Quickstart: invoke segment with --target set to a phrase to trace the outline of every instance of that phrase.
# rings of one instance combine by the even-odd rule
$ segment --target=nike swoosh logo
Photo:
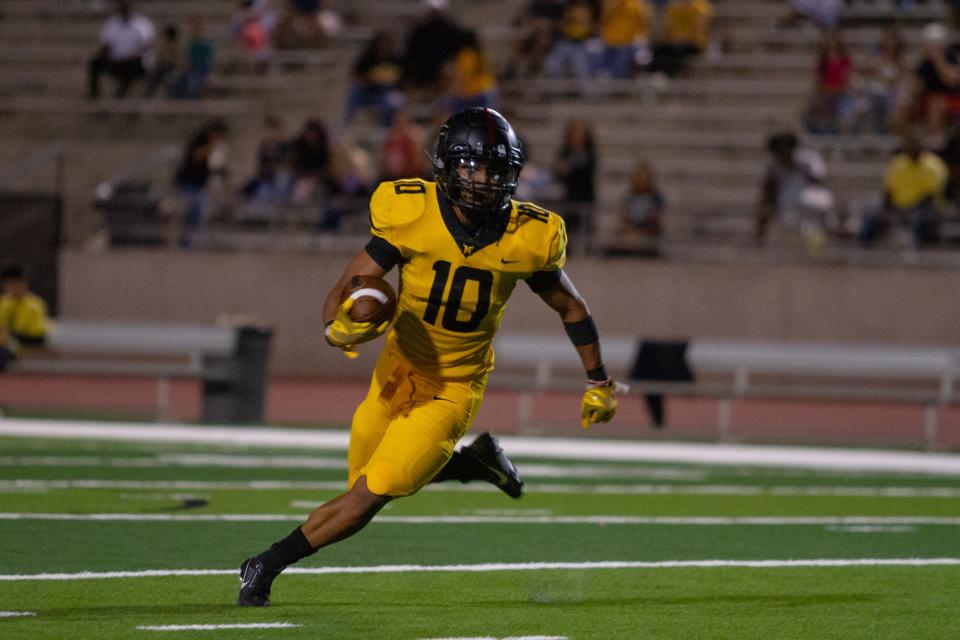
[[[504,264],[511,264],[519,262],[519,260],[509,260],[502,258],[501,259],[501,263]]]
[[[437,395],[434,395],[433,398],[435,400],[439,400],[448,402],[452,403],[456,403],[454,401],[446,398],[441,397]]]
[[[482,465],[496,476],[498,480],[497,483],[499,485],[504,485],[509,482],[509,478],[503,472],[498,469],[485,464],[481,461]]]
[[[245,589],[252,583],[254,578],[257,576],[257,572],[252,569],[251,567],[247,567],[247,569],[240,578],[240,588]]]

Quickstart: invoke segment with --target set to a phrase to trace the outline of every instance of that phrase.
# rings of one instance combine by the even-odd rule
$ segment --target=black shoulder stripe
[[[426,194],[426,187],[422,182],[410,181],[395,181],[394,186],[395,194],[399,195],[410,194]]]
[[[549,212],[538,207],[526,203],[517,205],[517,211],[518,215],[523,215],[532,218],[541,222],[547,222],[549,219]]]

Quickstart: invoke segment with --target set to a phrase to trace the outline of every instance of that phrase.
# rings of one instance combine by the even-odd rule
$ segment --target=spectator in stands
[[[30,291],[28,278],[24,267],[19,264],[10,264],[0,272],[0,283],[2,283],[2,295],[0,295],[0,371],[4,370],[11,361],[17,358],[19,345],[29,345],[38,346],[44,344],[48,330],[48,318],[47,307],[44,301]]]
[[[380,151],[379,173],[381,181],[389,181],[406,178],[421,178],[428,177],[431,172],[427,164],[424,149],[424,132],[413,120],[407,112],[401,111],[396,114],[393,124],[387,133]]]
[[[656,255],[658,251],[658,242],[662,232],[662,217],[666,201],[656,183],[655,175],[651,165],[646,161],[641,160],[636,163],[630,176],[628,190],[622,201],[615,239],[606,245],[607,254]]]
[[[563,185],[563,212],[568,231],[573,235],[579,235],[580,245],[588,251],[591,247],[593,232],[593,209],[596,197],[595,184],[595,177],[597,161],[593,134],[589,124],[585,120],[572,119],[566,125],[558,155],[553,165],[554,178]]]
[[[492,65],[483,48],[478,35],[474,30],[464,31],[460,48],[450,68],[450,88],[447,101],[448,112],[455,113],[473,107],[497,108],[499,102],[495,78]]]
[[[590,3],[585,0],[568,0],[562,20],[559,37],[544,62],[544,72],[548,77],[557,78],[566,75],[569,70],[578,81],[581,94],[586,97],[593,97],[597,94],[593,81],[593,65],[588,43],[595,33],[596,27],[596,18]]]
[[[852,123],[855,105],[850,89],[853,70],[853,61],[838,31],[824,33],[820,46],[815,87],[807,117],[807,128],[809,132],[835,134],[849,130]]]
[[[163,34],[157,45],[154,65],[149,77],[146,93],[148,97],[154,96],[159,88],[163,87],[166,94],[170,93],[173,87],[187,68],[187,59],[179,35],[179,30],[176,25],[169,24],[163,29]]]
[[[864,217],[860,239],[865,247],[870,247],[893,225],[907,225],[912,229],[914,247],[918,248],[934,243],[938,240],[938,227],[948,173],[947,165],[934,153],[924,149],[920,136],[913,131],[904,136],[902,151],[893,158],[888,166],[884,184],[883,205],[879,210],[869,211]]]
[[[645,0],[605,0],[600,27],[600,32],[604,47],[599,67],[611,77],[620,79],[628,77],[638,54],[649,50],[649,34],[650,8]]]
[[[946,28],[942,24],[932,23],[925,26],[923,32],[923,56],[915,71],[919,84],[916,102],[917,111],[923,115],[929,135],[942,138],[948,117],[960,111],[960,58],[955,46],[950,42],[950,36]]]
[[[797,136],[790,132],[773,134],[768,138],[767,149],[771,156],[763,181],[760,203],[757,207],[755,237],[758,244],[768,240],[777,245],[801,247],[811,254],[818,254],[826,240],[826,231],[829,221],[836,217],[836,204],[832,193],[824,185],[826,166],[821,156],[813,150],[799,148]]]
[[[521,36],[513,44],[510,58],[504,70],[504,79],[535,77],[542,72],[544,63],[556,41],[564,8],[563,0],[531,0],[515,21]]]
[[[451,62],[461,47],[464,29],[447,15],[448,0],[424,0],[428,12],[412,27],[408,34],[403,59],[403,71],[402,84],[406,89],[421,90],[430,93],[442,89],[443,72],[445,65]]]
[[[241,191],[242,195],[248,199],[255,199],[260,202],[274,202],[283,199],[287,192],[288,177],[286,164],[289,146],[286,137],[282,121],[275,116],[269,115],[264,118],[264,136],[258,147],[257,158],[257,169],[255,174],[244,186]]]
[[[877,49],[857,70],[860,77],[863,103],[858,112],[858,130],[868,129],[875,133],[881,134],[899,130],[906,121],[911,76],[903,60],[904,43],[896,29],[892,27],[885,30]]]
[[[181,241],[181,247],[186,248],[193,246],[194,234],[205,227],[211,207],[210,190],[213,179],[224,174],[225,170],[224,164],[226,125],[218,120],[207,124],[192,137],[187,146],[175,176],[175,182],[179,192],[185,203],[185,226]]]
[[[175,84],[173,88],[173,96],[177,98],[197,99],[202,97],[205,90],[208,78],[213,69],[214,59],[214,45],[212,40],[206,36],[204,22],[202,16],[195,15],[190,18],[191,37],[187,50],[187,68]]]
[[[300,134],[293,142],[290,148],[289,161],[293,179],[291,201],[295,204],[305,204],[315,198],[321,197],[331,190],[335,190],[331,170],[331,155],[329,138],[326,129],[320,120],[310,119],[305,124]]]
[[[145,58],[154,45],[155,35],[155,27],[149,19],[138,13],[133,12],[129,0],[116,0],[116,13],[106,20],[101,29],[99,37],[100,48],[88,64],[88,90],[90,98],[98,98],[100,94],[100,77],[105,73],[113,76],[117,83],[115,95],[119,98],[125,97],[130,87],[135,80],[146,76]]]
[[[670,0],[666,8],[664,35],[664,40],[654,45],[651,70],[672,77],[680,73],[690,60],[700,55],[708,47],[710,36],[710,29],[714,8],[709,0]]]
[[[268,19],[269,7],[259,3],[255,0],[241,0],[240,6],[234,20],[233,35],[240,48],[240,59],[236,61],[236,66],[258,73],[266,72],[272,58],[271,33],[271,26]]]
[[[326,36],[321,19],[321,0],[288,0],[286,9],[276,28],[274,36],[276,46],[280,49],[320,48],[325,44]]]
[[[378,122],[385,127],[390,127],[396,112],[404,105],[404,96],[399,87],[402,70],[401,60],[396,50],[393,36],[385,30],[376,32],[354,64],[353,72],[354,78],[349,94],[345,120],[348,125],[352,123],[358,110],[365,107],[374,107],[378,112]]]

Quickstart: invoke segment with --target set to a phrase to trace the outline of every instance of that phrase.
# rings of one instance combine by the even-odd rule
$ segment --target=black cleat
[[[262,607],[269,606],[269,599],[272,583],[278,574],[270,572],[265,569],[261,560],[256,557],[251,557],[244,561],[240,567],[240,574],[241,586],[238,598],[237,605],[243,607]]]
[[[523,482],[516,468],[509,458],[505,455],[497,440],[489,433],[484,433],[479,436],[468,446],[462,448],[461,453],[467,455],[478,463],[482,467],[486,480],[496,486],[509,496],[516,499],[520,497],[522,493]]]

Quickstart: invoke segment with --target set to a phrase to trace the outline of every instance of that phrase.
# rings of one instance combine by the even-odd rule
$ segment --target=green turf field
[[[236,609],[238,563],[289,532],[313,506],[337,494],[345,472],[344,452],[182,444],[0,438],[0,638],[159,638],[505,639],[871,638],[955,638],[960,623],[960,477],[524,458],[516,460],[528,483],[528,493],[517,502],[486,486],[443,485],[391,504],[372,525],[348,541],[320,551],[277,580],[270,609]]]

